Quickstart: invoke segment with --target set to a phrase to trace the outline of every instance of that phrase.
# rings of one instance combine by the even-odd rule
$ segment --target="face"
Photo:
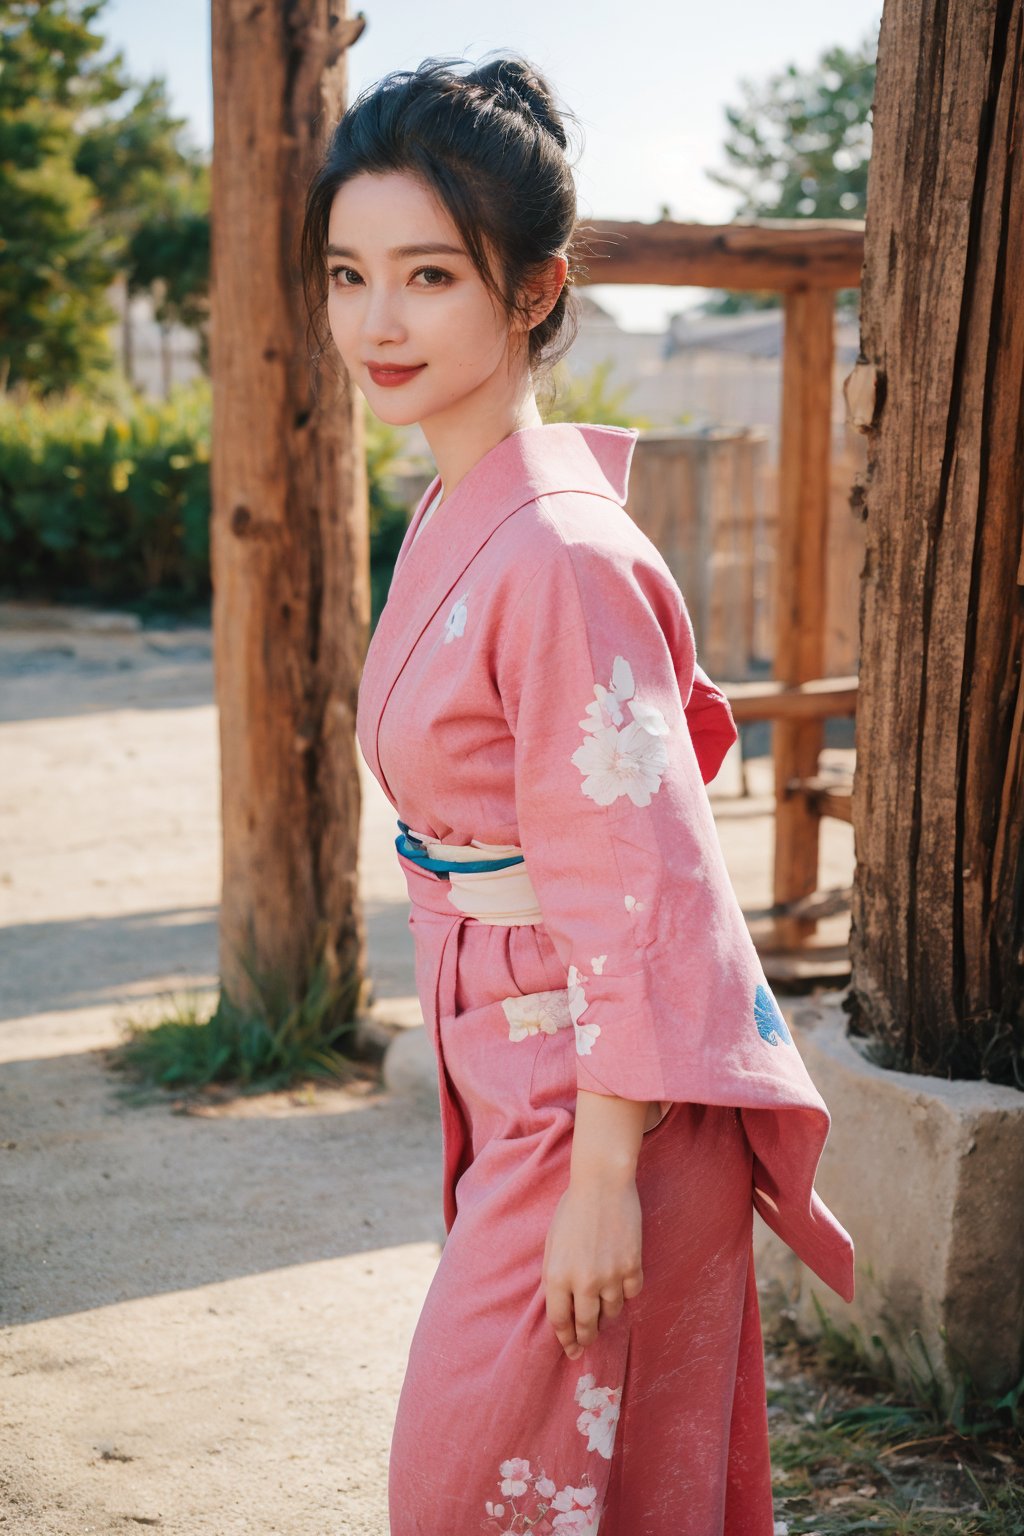
[[[414,177],[398,172],[380,175],[359,174],[336,192],[329,217],[327,264],[329,273],[327,313],[332,336],[351,378],[365,395],[376,416],[389,424],[404,425],[440,416],[476,393],[513,392],[517,370],[525,369],[527,333],[521,322],[511,324],[478,273],[443,205]],[[389,374],[384,370],[410,364],[415,371]]]

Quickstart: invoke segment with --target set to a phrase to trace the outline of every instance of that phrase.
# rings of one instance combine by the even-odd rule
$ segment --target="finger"
[[[573,1297],[576,1339],[584,1348],[597,1337],[601,1306],[600,1295],[576,1292]]]
[[[630,1299],[639,1293],[643,1286],[643,1272],[641,1267],[625,1276],[622,1283],[622,1291],[625,1298]]]
[[[600,1292],[600,1304],[601,1308],[600,1317],[601,1321],[613,1319],[618,1316],[624,1305],[625,1300],[621,1286],[615,1289],[607,1288]]]
[[[546,1315],[555,1332],[560,1344],[567,1353],[578,1345],[572,1309],[572,1292],[566,1287],[549,1282],[546,1287]]]

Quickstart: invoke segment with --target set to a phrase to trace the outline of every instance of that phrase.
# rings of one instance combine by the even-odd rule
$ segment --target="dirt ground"
[[[214,984],[219,869],[217,747],[208,632],[56,632],[0,628],[0,1227],[0,1529],[18,1536],[75,1536],[155,1528],[171,1533],[385,1536],[387,1447],[408,1342],[439,1253],[436,1122],[386,1094],[334,1089],[251,1098],[189,1114],[175,1113],[172,1100],[129,1106],[102,1058],[124,1016],[157,1017],[162,995]],[[379,850],[363,859],[378,985],[398,999],[413,992],[401,872],[382,856],[381,807],[365,826]]]
[[[440,1251],[439,1127],[407,1097],[346,1087],[269,1095],[186,1111],[171,1098],[131,1104],[103,1058],[125,1017],[156,1018],[168,994],[214,987],[219,863],[217,747],[209,631],[105,629],[92,620],[65,630],[9,609],[0,613],[0,1530],[16,1536],[108,1536],[149,1526],[175,1536],[386,1536],[387,1449],[408,1343]],[[362,880],[376,990],[400,1018],[416,1017],[405,883],[393,852],[393,812],[362,765],[364,792]],[[730,817],[723,805],[723,844],[744,903],[767,901],[769,780]],[[823,884],[848,879],[853,857],[845,826],[830,828]]]

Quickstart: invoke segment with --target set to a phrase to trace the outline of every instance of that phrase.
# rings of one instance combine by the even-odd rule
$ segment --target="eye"
[[[438,282],[429,282],[424,286],[431,287],[443,287],[449,284],[452,280],[451,275],[435,267],[426,267],[417,270],[414,276],[418,276],[422,274],[430,274],[441,280]]]
[[[328,273],[332,284],[341,287],[353,287],[362,284],[361,276],[353,268],[342,265],[328,267]],[[435,280],[425,282],[422,286],[430,288],[442,288],[450,285],[453,280],[452,275],[437,267],[424,267],[417,270],[412,274],[413,278],[421,276],[428,277]],[[350,274],[356,281],[351,281],[343,274]]]

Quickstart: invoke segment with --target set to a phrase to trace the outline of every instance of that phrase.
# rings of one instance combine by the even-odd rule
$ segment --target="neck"
[[[469,397],[462,398],[447,410],[435,414],[421,421],[420,426],[428,443],[443,485],[443,499],[448,499],[467,472],[496,445],[517,431],[544,424],[537,405],[531,376],[527,370],[513,393],[500,399],[489,397],[489,380]]]

